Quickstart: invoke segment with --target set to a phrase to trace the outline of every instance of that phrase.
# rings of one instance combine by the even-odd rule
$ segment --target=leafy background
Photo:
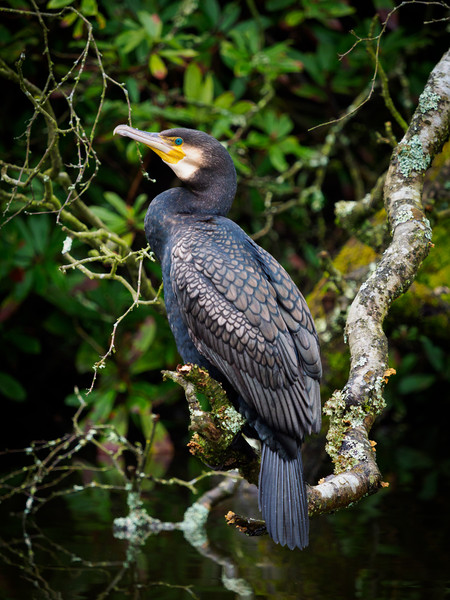
[[[154,450],[183,446],[188,439],[186,406],[179,390],[161,378],[161,369],[173,368],[179,360],[161,304],[135,306],[117,325],[114,348],[105,361],[115,322],[134,304],[129,289],[118,280],[102,277],[110,272],[106,255],[121,248],[115,241],[101,241],[101,261],[83,264],[90,271],[58,268],[68,263],[62,247],[68,236],[73,240],[70,252],[75,262],[97,256],[88,239],[75,236],[61,214],[45,205],[46,173],[51,173],[53,198],[94,231],[97,221],[134,253],[146,246],[142,222],[150,199],[177,182],[157,157],[112,134],[115,126],[130,119],[140,129],[156,131],[176,125],[202,129],[223,140],[233,157],[239,177],[238,195],[230,215],[286,267],[310,302],[320,326],[325,366],[324,396],[345,383],[349,359],[341,337],[345,308],[340,310],[342,290],[333,278],[330,264],[339,269],[350,286],[383,248],[384,218],[380,203],[366,221],[352,228],[334,214],[337,201],[359,201],[376,186],[388,165],[392,146],[402,135],[402,119],[408,122],[431,69],[446,49],[448,6],[443,2],[405,2],[401,8],[388,0],[362,3],[341,0],[240,2],[121,0],[52,0],[48,2],[9,0],[1,10],[0,47],[2,84],[1,135],[3,224],[0,236],[0,326],[1,336],[0,392],[3,396],[2,438],[4,445],[17,447],[67,431],[78,400],[76,386],[88,404],[85,423],[113,423],[121,434],[137,438],[149,432],[149,412],[160,413]],[[385,327],[390,339],[391,364],[397,371],[387,389],[388,409],[377,425],[379,454],[386,477],[408,487],[418,476],[423,497],[435,496],[450,467],[445,446],[434,414],[448,382],[448,241],[444,230],[449,217],[446,152],[429,177],[425,201],[435,232],[435,246],[412,290],[396,303]],[[60,130],[57,143],[66,180],[53,173],[48,146],[48,123],[10,71],[32,82],[48,98]],[[142,266],[154,291],[160,286],[160,266],[146,258]],[[89,211],[79,213],[72,192],[79,194]],[[16,183],[27,172],[35,173],[23,189]],[[116,269],[127,282],[133,279],[121,262]],[[95,364],[97,377],[90,395],[83,391],[91,387]],[[324,264],[324,251],[334,262]],[[389,97],[399,113],[386,104]],[[383,240],[374,235],[381,227]]]

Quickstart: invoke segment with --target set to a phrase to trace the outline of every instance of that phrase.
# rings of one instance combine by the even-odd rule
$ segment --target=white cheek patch
[[[177,176],[177,177],[183,181],[189,180],[201,168],[203,161],[203,155],[202,151],[194,147],[184,148],[187,155],[176,163],[171,164],[167,163]]]

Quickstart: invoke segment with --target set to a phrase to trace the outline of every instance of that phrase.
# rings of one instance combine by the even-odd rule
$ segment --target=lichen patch
[[[429,166],[431,162],[431,158],[430,155],[424,152],[421,140],[418,135],[413,135],[409,141],[400,143],[401,147],[398,154],[399,168],[404,177],[409,177],[412,172],[421,172],[426,170]]]

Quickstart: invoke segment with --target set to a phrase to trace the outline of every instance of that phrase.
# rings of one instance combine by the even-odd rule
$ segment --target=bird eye
[[[178,146],[182,144],[183,142],[182,138],[179,137],[175,139],[174,143]]]

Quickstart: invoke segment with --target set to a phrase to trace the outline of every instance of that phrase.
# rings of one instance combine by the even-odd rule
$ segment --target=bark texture
[[[381,477],[375,458],[374,445],[369,442],[368,434],[375,418],[384,408],[382,389],[394,371],[387,366],[387,340],[382,328],[384,319],[393,301],[409,288],[431,246],[431,229],[422,207],[422,193],[425,174],[433,159],[448,138],[450,123],[450,51],[447,51],[432,71],[408,130],[393,153],[384,188],[384,200],[392,235],[392,240],[372,274],[360,288],[349,310],[346,326],[346,333],[351,355],[351,368],[348,382],[342,391],[337,391],[325,405],[325,411],[330,417],[327,449],[335,464],[335,474],[310,490],[310,514],[335,510],[377,490],[382,485]]]

